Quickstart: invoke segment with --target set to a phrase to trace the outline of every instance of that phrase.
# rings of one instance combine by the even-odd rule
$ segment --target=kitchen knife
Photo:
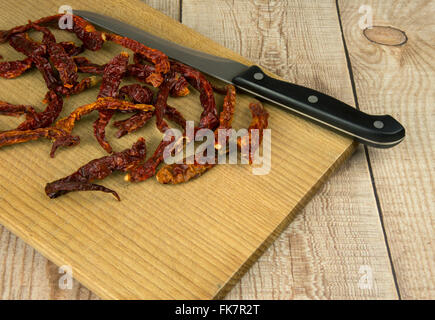
[[[82,17],[95,25],[115,33],[135,40],[163,52],[173,59],[180,61],[227,83],[233,84],[241,89],[271,102],[280,107],[297,113],[342,133],[353,137],[358,141],[364,144],[381,148],[388,148],[398,144],[404,139],[405,133],[404,127],[390,115],[370,115],[362,112],[332,97],[309,88],[276,79],[267,75],[257,66],[248,66],[225,58],[219,57],[188,48],[158,37],[116,19],[93,12],[78,10],[73,10],[74,14]]]

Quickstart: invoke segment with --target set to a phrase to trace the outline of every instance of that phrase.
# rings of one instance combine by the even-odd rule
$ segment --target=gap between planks
[[[369,155],[367,146],[364,146],[364,153],[366,157],[367,164],[374,195],[381,225],[385,243],[391,267],[391,270],[394,281],[395,286],[399,300],[401,300],[401,296],[397,280],[396,272],[394,266],[391,255],[391,251],[388,240],[387,234],[385,230],[384,221],[381,207],[373,173],[372,166]],[[339,4],[339,0],[335,0],[336,3],[337,13],[343,43],[344,51],[346,56],[347,66],[351,83],[355,106],[359,111],[360,109],[356,88],[352,65],[343,29],[343,24],[341,16]]]

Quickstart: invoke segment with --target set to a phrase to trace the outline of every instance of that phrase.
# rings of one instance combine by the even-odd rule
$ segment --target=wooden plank
[[[435,299],[435,294],[435,169],[433,161],[435,157],[434,145],[435,131],[434,96],[435,69],[433,61],[435,54],[434,20],[435,2],[421,0],[408,2],[363,0],[359,1],[347,1],[339,0],[339,4],[344,30],[345,37],[351,59],[360,108],[368,112],[391,113],[404,124],[407,131],[407,137],[401,145],[387,152],[380,150],[370,149],[369,154],[388,241],[401,295],[405,299]],[[378,26],[392,26],[406,33],[408,40],[405,44],[396,47],[376,44],[367,40],[358,26],[360,17],[358,10],[361,5],[371,6],[373,10],[373,25]],[[388,42],[401,40],[400,34],[391,30],[380,34],[381,30],[374,28],[369,36],[373,39]]]
[[[181,9],[180,4],[181,0],[167,0],[163,1],[159,0],[139,0],[142,2],[161,12],[178,21],[180,21],[180,11],[181,13],[180,7]]]
[[[344,167],[337,171],[283,233],[259,259],[228,295],[227,299],[397,299],[397,294],[375,204],[373,194],[367,174],[367,164],[363,150],[361,146],[356,153]],[[366,286],[363,278],[370,271],[372,275],[372,286]]]
[[[34,249],[9,231],[4,227],[0,227],[0,300],[33,299],[39,300],[54,299],[98,299],[96,295],[92,293],[78,282],[74,280],[70,289],[61,289],[59,282],[63,274],[59,273],[59,269],[56,265],[49,261]]]
[[[98,297],[74,279],[72,288],[61,289],[59,285],[59,279],[63,274],[59,272],[59,268],[19,238],[0,225],[0,300],[13,299],[33,299],[37,300],[46,299],[66,299],[70,300],[81,299],[98,299]],[[178,21],[180,18],[180,0],[140,0],[143,2],[161,12]]]
[[[361,148],[346,166],[334,175],[311,201],[302,213],[248,272],[226,298],[243,299],[335,299],[376,298],[393,299],[397,297],[364,153]],[[345,62],[335,2],[269,1],[199,1],[183,0],[183,23],[242,55],[291,81],[307,85],[337,96],[352,104],[353,100]],[[373,289],[361,289],[358,284],[362,274],[358,272],[362,266],[371,266],[373,273]]]

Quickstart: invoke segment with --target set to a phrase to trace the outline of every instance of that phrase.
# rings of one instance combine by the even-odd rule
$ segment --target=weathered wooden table
[[[390,150],[377,150],[360,147],[356,153],[324,186],[290,226],[254,265],[226,297],[236,299],[435,299],[435,250],[434,233],[435,201],[435,169],[434,165],[435,117],[434,96],[435,66],[433,62],[435,37],[433,21],[435,3],[429,0],[401,1],[359,0],[279,1],[147,0],[145,2],[240,54],[291,81],[309,86],[332,95],[353,97],[355,106],[367,112],[391,114],[404,124],[407,130],[407,138],[402,144]],[[58,285],[61,275],[57,267],[1,226],[0,231],[0,299],[99,299],[76,281],[71,289],[62,290]],[[347,60],[347,74],[338,74],[328,62],[341,57],[344,49]],[[344,77],[349,81],[340,94],[332,90],[330,84]],[[343,31],[334,35],[342,45],[330,45],[321,39],[336,29]],[[364,33],[362,28],[369,24],[371,13],[374,26],[394,27],[398,29],[376,27]]]

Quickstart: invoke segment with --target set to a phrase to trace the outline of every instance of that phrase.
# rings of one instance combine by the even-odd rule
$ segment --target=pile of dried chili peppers
[[[16,129],[0,132],[0,147],[43,138],[52,140],[51,158],[59,147],[71,146],[79,144],[80,138],[71,134],[76,122],[93,111],[98,111],[99,118],[93,124],[94,135],[100,145],[110,155],[90,161],[69,176],[47,184],[45,190],[51,199],[73,191],[100,191],[110,193],[120,200],[117,192],[92,182],[103,179],[116,170],[126,172],[126,180],[133,182],[143,181],[155,175],[158,182],[166,184],[179,184],[199,176],[215,165],[207,163],[179,164],[165,165],[157,173],[157,168],[163,161],[164,150],[172,141],[162,140],[150,158],[146,159],[146,142],[142,137],[130,148],[120,152],[113,152],[110,144],[105,137],[105,129],[116,111],[134,113],[125,120],[114,122],[114,126],[119,129],[115,137],[119,138],[141,128],[155,115],[158,130],[163,133],[170,128],[166,120],[172,121],[185,130],[187,122],[180,112],[167,104],[168,96],[179,97],[189,95],[189,85],[200,92],[200,102],[203,108],[199,124],[194,130],[205,129],[214,130],[216,151],[221,145],[217,133],[219,129],[230,129],[235,109],[236,92],[234,86],[227,86],[226,91],[212,86],[210,82],[198,71],[181,63],[172,61],[163,53],[131,39],[114,34],[97,31],[88,21],[73,15],[73,28],[69,31],[74,33],[83,44],[78,45],[73,42],[57,42],[55,37],[48,27],[57,27],[61,14],[43,18],[12,29],[0,32],[0,43],[8,42],[14,49],[26,56],[23,60],[0,62],[0,77],[8,79],[16,78],[34,67],[40,71],[48,89],[44,101],[47,105],[43,111],[36,111],[32,106],[14,105],[0,101],[0,115],[15,116],[25,115],[25,119]],[[129,63],[129,53],[123,52],[104,65],[98,65],[79,55],[86,50],[96,51],[101,49],[106,41],[114,42],[133,52],[133,63]],[[77,108],[65,118],[58,119],[63,107],[63,98],[71,95],[78,94],[96,85],[99,81],[98,77],[102,77],[99,93],[95,102]],[[260,103],[251,103],[250,107],[252,119],[249,129],[258,129],[261,134],[268,124],[268,114]],[[226,94],[222,112],[218,114],[213,91]],[[30,30],[41,32],[43,37],[41,42],[31,39],[28,34]],[[144,85],[137,83],[120,87],[122,79],[131,77]],[[239,147],[251,141],[249,135],[237,141]],[[79,82],[79,73],[90,74]],[[158,88],[156,95],[148,86]]]

